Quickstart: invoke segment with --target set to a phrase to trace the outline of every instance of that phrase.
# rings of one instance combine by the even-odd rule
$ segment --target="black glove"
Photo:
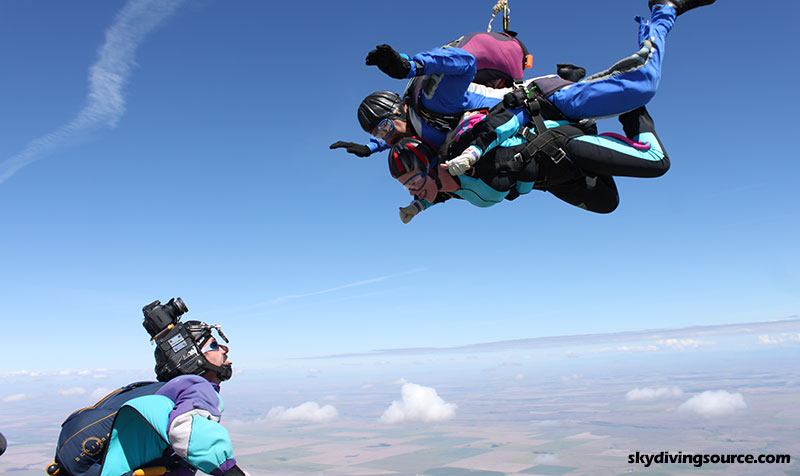
[[[407,59],[403,57],[389,45],[384,44],[377,46],[375,50],[370,51],[366,57],[365,65],[375,65],[383,72],[389,76],[396,79],[405,79],[408,75],[411,69],[411,65]]]
[[[557,64],[557,72],[558,76],[564,79],[569,81],[576,82],[580,81],[586,74],[585,68],[576,66],[571,64]]]
[[[337,141],[329,146],[330,149],[346,148],[347,152],[355,155],[359,157],[368,157],[371,153],[370,149],[365,145],[358,144],[353,142]]]

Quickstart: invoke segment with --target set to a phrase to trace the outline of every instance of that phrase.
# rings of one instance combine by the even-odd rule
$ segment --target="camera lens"
[[[176,319],[183,314],[189,311],[187,307],[180,297],[172,299],[164,306],[168,314],[174,319]]]
[[[181,315],[189,311],[183,300],[179,297],[175,298],[175,302],[174,303],[177,315]]]

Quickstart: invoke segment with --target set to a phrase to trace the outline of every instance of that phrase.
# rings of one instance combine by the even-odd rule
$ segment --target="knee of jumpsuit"
[[[653,9],[650,23],[638,16],[639,27],[638,38],[642,49],[630,58],[640,58],[641,64],[632,69],[614,71],[618,63],[605,72],[593,75],[585,80],[558,91],[549,96],[550,101],[569,118],[575,119],[604,117],[617,115],[647,104],[655,94],[659,83],[666,37],[675,22],[675,10],[670,7]],[[627,64],[630,57],[624,60]]]

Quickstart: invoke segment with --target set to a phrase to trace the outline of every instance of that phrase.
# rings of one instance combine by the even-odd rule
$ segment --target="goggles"
[[[373,136],[379,139],[383,139],[391,135],[394,131],[394,125],[392,120],[388,118],[381,120],[375,129]]]
[[[420,191],[424,188],[427,182],[429,175],[436,163],[435,162],[430,164],[427,168],[425,172],[420,172],[413,175],[405,181],[403,183],[404,188],[410,193],[415,194]]]

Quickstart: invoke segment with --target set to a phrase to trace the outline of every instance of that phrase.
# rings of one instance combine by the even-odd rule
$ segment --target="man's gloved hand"
[[[378,66],[380,70],[389,76],[396,79],[405,79],[411,70],[411,65],[409,61],[397,52],[389,45],[384,44],[378,46],[367,54],[365,63],[369,66],[372,65]]]
[[[358,144],[353,142],[337,141],[329,146],[330,149],[345,148],[347,152],[355,155],[359,157],[368,157],[371,153],[370,149],[365,145]]]
[[[478,148],[474,146],[471,146],[466,149],[457,157],[445,162],[446,167],[450,175],[454,176],[463,174],[469,170],[478,160],[480,157],[480,152]]]
[[[401,221],[405,224],[409,223],[414,217],[423,210],[422,203],[418,200],[414,199],[408,206],[399,208],[399,214]]]

